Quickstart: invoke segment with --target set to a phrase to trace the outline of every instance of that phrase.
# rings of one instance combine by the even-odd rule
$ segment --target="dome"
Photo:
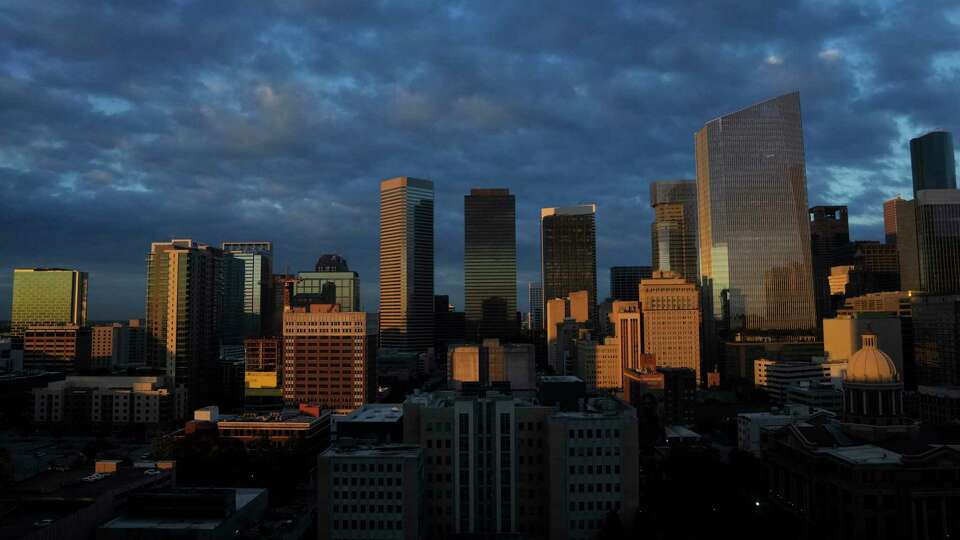
[[[894,363],[890,357],[876,346],[877,342],[877,335],[870,333],[865,333],[862,337],[862,347],[849,358],[845,381],[850,383],[883,384],[900,383],[900,377]]]

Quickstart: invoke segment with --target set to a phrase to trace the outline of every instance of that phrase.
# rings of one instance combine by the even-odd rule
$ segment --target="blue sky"
[[[694,176],[693,132],[716,116],[781,93],[801,91],[810,204],[849,204],[855,239],[880,239],[883,199],[910,192],[908,139],[934,127],[960,130],[960,6],[955,2],[712,1],[670,2],[368,2],[272,2],[5,2],[0,8],[0,220],[0,319],[9,315],[12,267],[71,266],[90,272],[90,317],[97,320],[143,316],[145,258],[150,242],[185,236],[205,242],[272,239],[279,269],[307,270],[322,252],[340,252],[361,275],[364,306],[374,310],[377,300],[377,213],[379,180],[401,174],[432,179],[436,185],[436,291],[462,306],[462,197],[473,187],[507,187],[518,196],[519,286],[538,278],[538,208],[598,202],[600,293],[606,292],[608,266],[649,262],[649,181]]]

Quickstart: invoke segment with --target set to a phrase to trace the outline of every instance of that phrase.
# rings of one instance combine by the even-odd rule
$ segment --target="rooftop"
[[[348,445],[342,444],[338,446],[332,446],[321,454],[322,457],[366,457],[377,458],[400,457],[416,457],[420,455],[422,451],[421,447],[416,445],[391,444],[373,445],[366,444]]]
[[[164,517],[136,517],[120,516],[99,527],[105,529],[159,529],[182,530],[212,530],[221,524],[225,518],[199,518],[194,517],[188,518]],[[255,499],[265,494],[267,490],[259,488],[235,488],[236,500],[235,513],[240,512]]]
[[[339,422],[398,422],[402,420],[403,416],[403,412],[399,405],[391,404],[367,404],[338,419]]]
[[[854,446],[831,448],[820,448],[819,452],[836,457],[840,459],[851,463],[867,465],[878,464],[897,464],[901,463],[901,454],[873,445],[862,445],[858,446]]]

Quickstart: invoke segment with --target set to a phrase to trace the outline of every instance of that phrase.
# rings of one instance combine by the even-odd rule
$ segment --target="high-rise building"
[[[915,204],[918,246],[918,260],[920,272],[920,288],[928,294],[939,295],[956,294],[960,293],[960,218],[960,189],[929,189],[920,191],[916,195]]]
[[[615,266],[611,267],[609,272],[610,282],[610,297],[615,301],[637,301],[640,280],[649,278],[652,274],[652,266],[640,265],[642,266]]]
[[[244,339],[259,337],[269,331],[272,296],[270,288],[272,284],[272,242],[224,242],[221,247],[224,257],[223,335],[224,342],[233,345],[241,344]]]
[[[933,189],[956,189],[956,173],[953,146],[952,133],[942,130],[936,130],[910,140],[910,144],[914,197],[922,190]]]
[[[14,268],[11,331],[14,336],[23,336],[28,326],[74,325],[83,326],[87,323],[87,273],[69,269],[41,268],[30,269]]]
[[[575,349],[571,341],[579,336],[579,330],[590,321],[589,316],[589,295],[587,291],[575,291],[570,293],[564,298],[554,298],[547,301],[546,310],[546,341],[548,349],[548,364],[558,374],[562,374],[568,371]]]
[[[146,339],[145,349],[146,363],[151,367],[164,370],[173,380],[173,385],[186,387],[191,406],[205,404],[213,391],[219,353],[220,330],[222,321],[223,255],[221,250],[187,239],[175,239],[168,242],[153,242],[147,260]]]
[[[915,351],[915,359],[919,386],[930,386],[960,387],[960,295],[946,295],[942,296],[921,296],[913,297],[912,310]]]
[[[698,227],[697,188],[695,180],[668,180],[651,182],[650,204],[654,210],[654,221],[651,227],[652,264],[654,270],[672,271],[695,284],[699,278],[697,254],[697,231]]]
[[[343,312],[361,311],[359,277],[357,272],[350,271],[346,259],[336,254],[323,254],[316,264],[314,272],[299,272],[293,285],[293,296],[292,303],[298,305],[307,305],[312,303],[333,304],[338,304]]]
[[[673,273],[656,271],[651,279],[640,281],[640,307],[642,314],[643,335],[642,339],[643,353],[655,356],[657,367],[672,367],[693,369],[697,374],[697,379],[701,381],[700,350],[700,340],[701,316],[699,294],[697,286]]]
[[[568,208],[541,208],[541,275],[545,302],[555,298],[563,298],[575,291],[587,291],[588,297],[589,320],[594,321],[596,317],[597,291],[597,283],[596,204],[589,204]]]
[[[592,394],[601,391],[612,392],[622,390],[622,370],[620,356],[620,345],[616,337],[606,337],[602,341],[587,339],[578,341],[573,371],[575,375],[584,381],[587,392]]]
[[[901,290],[900,277],[900,268],[897,245],[881,244],[875,241],[859,241],[854,243],[854,267],[862,274],[864,281],[864,292],[887,292]]]
[[[816,328],[803,138],[799,94],[791,93],[768,100],[710,121],[695,135],[699,215],[700,271],[710,316],[730,330],[752,333],[787,332],[807,333]]]
[[[376,389],[376,321],[373,315],[362,312],[340,312],[336,305],[315,304],[310,306],[296,307],[284,312],[283,397],[288,404],[310,403],[341,413],[345,413],[374,400]]]
[[[516,334],[517,286],[516,207],[515,196],[510,194],[508,189],[472,189],[470,194],[464,197],[464,295],[466,319],[471,336],[507,339]]]
[[[920,275],[918,254],[916,212],[915,201],[903,199],[899,197],[884,202],[884,225],[887,244],[896,246],[897,251],[900,279],[900,289],[906,291],[920,290]]]
[[[531,332],[543,331],[544,326],[544,301],[542,284],[531,282],[528,285],[528,327]]]
[[[433,345],[434,257],[434,194],[432,181],[403,177],[384,180],[380,187],[380,338],[382,347],[407,352],[424,352]]]
[[[831,316],[833,311],[830,299],[830,291],[828,279],[832,267],[852,264],[852,249],[850,243],[848,220],[848,210],[846,206],[817,206],[809,209],[810,221],[812,260],[818,319]]]

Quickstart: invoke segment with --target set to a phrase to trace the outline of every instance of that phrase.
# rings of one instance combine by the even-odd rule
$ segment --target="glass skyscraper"
[[[434,194],[432,181],[403,177],[398,177],[382,181],[380,201],[380,338],[382,347],[405,352],[424,352],[433,345],[434,257]]]
[[[933,295],[960,294],[960,215],[960,190],[952,189],[931,189],[918,192],[915,202],[920,278],[920,288],[927,293]]]
[[[225,343],[238,344],[244,339],[262,336],[269,331],[272,299],[271,291],[272,271],[272,242],[226,242],[221,245],[224,253],[224,327],[223,331]]]
[[[556,298],[566,298],[571,292],[588,291],[589,317],[590,321],[596,321],[597,277],[596,269],[597,259],[596,230],[596,204],[588,204],[566,208],[541,208],[541,273],[544,303]]]
[[[324,254],[319,259],[314,272],[299,272],[294,286],[294,302],[300,304],[306,303],[339,304],[341,312],[352,312],[361,311],[359,279],[357,272],[350,271],[346,260],[338,255]]]
[[[516,332],[517,290],[516,205],[514,196],[510,194],[508,189],[472,189],[470,194],[464,197],[464,286],[465,314],[470,337],[493,337],[509,340]]]
[[[87,319],[87,273],[69,269],[37,268],[35,269],[14,269],[11,329],[13,335],[23,336],[28,326],[59,326],[68,325],[85,326]]]
[[[754,333],[804,333],[816,329],[804,152],[799,93],[791,93],[762,102],[710,121],[695,134],[699,217],[700,269],[705,294],[714,318],[725,322],[726,328]]]
[[[543,330],[544,326],[544,301],[542,284],[530,282],[528,285],[528,326],[530,330],[534,332]]]
[[[698,279],[697,242],[697,189],[695,180],[670,180],[668,181],[656,181],[651,184],[651,205],[654,210],[655,218],[651,228],[652,265],[654,269],[662,271],[671,271],[696,284]]]
[[[910,140],[910,147],[914,196],[921,190],[932,189],[956,189],[956,175],[952,136],[950,132],[940,130],[936,130]]]
[[[639,297],[639,288],[640,280],[652,278],[652,270],[651,266],[614,266],[609,269],[610,289],[610,296],[613,300],[626,301],[638,301]]]

